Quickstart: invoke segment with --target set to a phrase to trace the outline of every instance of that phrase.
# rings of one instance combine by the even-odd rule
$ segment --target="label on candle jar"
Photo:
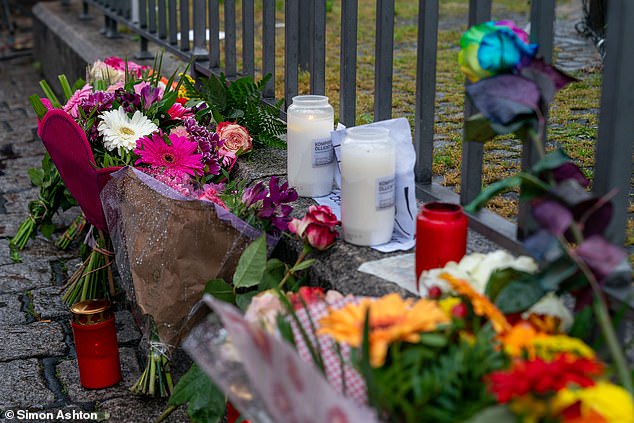
[[[378,210],[394,206],[395,202],[395,180],[394,176],[387,176],[389,177],[380,178],[376,180],[376,209]]]
[[[334,161],[334,153],[332,141],[330,138],[321,138],[317,139],[312,139],[312,168],[319,167],[329,165]]]

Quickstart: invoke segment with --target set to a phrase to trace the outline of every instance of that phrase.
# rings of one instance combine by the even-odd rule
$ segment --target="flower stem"
[[[294,273],[293,269],[301,263],[312,250],[310,246],[305,243],[303,249],[298,257],[295,263],[292,267],[287,270],[283,278],[277,287],[281,290],[285,285],[289,277]]]
[[[613,324],[608,311],[608,306],[600,286],[594,275],[583,260],[575,253],[565,241],[564,236],[559,236],[560,243],[566,251],[569,256],[577,265],[588,281],[596,297],[594,308],[598,322],[614,364],[619,379],[623,387],[632,395],[634,394],[634,389],[629,369],[624,355],[615,333]]]

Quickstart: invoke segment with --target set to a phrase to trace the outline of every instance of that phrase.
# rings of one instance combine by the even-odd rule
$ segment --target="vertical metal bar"
[[[220,46],[219,39],[220,23],[219,12],[219,0],[209,0],[208,4],[209,8],[209,30],[210,34],[209,49],[209,63],[210,69],[218,69],[220,65]]]
[[[416,181],[423,184],[432,184],[433,146],[435,107],[436,66],[438,31],[438,25],[439,7],[438,0],[419,0],[417,59],[416,98],[415,125],[414,143],[417,155],[415,173]]]
[[[265,75],[270,73],[272,77],[265,86],[263,90],[264,97],[269,98],[275,98],[275,0],[263,0],[263,74]]]
[[[284,80],[285,108],[288,108],[292,102],[292,98],[298,94],[298,76],[299,32],[300,32],[299,21],[300,11],[299,4],[301,0],[286,0],[285,5],[285,67]]]
[[[168,0],[168,25],[169,43],[172,45],[176,45],[178,41],[177,32],[178,34],[177,19],[177,7],[176,0]]]
[[[123,13],[124,17],[128,20],[131,20],[132,16],[132,0],[124,0],[123,5]]]
[[[242,0],[242,75],[254,76],[254,0]]]
[[[139,23],[139,0],[131,0],[130,3],[130,19],[134,25]]]
[[[141,37],[140,40],[140,51],[136,52],[133,56],[137,59],[150,59],[154,57],[152,53],[148,51],[148,42],[147,38]]]
[[[158,0],[158,34],[159,38],[164,39],[167,37],[167,33],[166,0]]]
[[[596,153],[595,175],[593,189],[595,193],[603,195],[614,189],[619,190],[613,199],[614,215],[606,232],[607,239],[620,245],[624,245],[627,220],[628,199],[631,193],[632,163],[632,152],[634,140],[634,104],[631,93],[634,92],[634,42],[634,28],[631,24],[634,20],[634,3],[627,1],[609,2],[607,21],[607,46],[602,89],[600,115],[600,123]]]
[[[340,81],[341,81],[339,114],[341,122],[347,126],[354,126],[356,122],[356,86],[357,44],[358,2],[358,0],[342,0],[341,11],[341,41],[340,64]]]
[[[194,0],[193,9],[193,20],[194,32],[193,49],[192,53],[194,56],[195,60],[200,60],[206,57],[208,54],[206,47],[206,7],[205,0]]]
[[[148,0],[148,31],[151,33],[156,33],[157,31],[156,7],[156,0]]]
[[[298,62],[300,69],[308,71],[311,67],[312,57],[311,48],[312,44],[310,40],[313,29],[314,21],[312,14],[314,0],[299,0],[299,15],[298,20],[299,24],[298,31]]]
[[[184,51],[188,51],[190,49],[189,34],[189,0],[180,0],[180,37],[181,35],[180,44],[180,50]]]
[[[225,43],[225,73],[228,78],[234,77],[236,74],[236,7],[235,0],[225,0],[224,5],[224,21]]]
[[[117,21],[111,18],[106,16],[105,19],[106,26],[105,30],[105,34],[106,38],[115,39],[113,38],[118,38],[121,36],[118,32],[117,25]]]
[[[139,0],[139,24],[140,28],[146,28],[147,26],[147,0]]]
[[[92,19],[92,17],[89,13],[89,2],[85,0],[82,3],[82,11],[79,18],[81,20],[88,20]]]
[[[314,25],[314,29],[312,42],[313,46],[312,51],[311,76],[310,80],[311,86],[311,93],[321,95],[325,95],[325,63],[326,19],[326,0],[314,0],[314,8],[313,13]]]
[[[394,0],[377,0],[376,13],[376,38],[375,61],[375,97],[374,120],[377,121],[391,118],[392,104],[393,53],[394,21]]]
[[[539,51],[546,62],[550,63],[552,60],[552,53],[554,37],[555,5],[555,0],[533,0],[531,3],[531,21],[530,42],[539,44]],[[517,238],[521,240],[525,239],[536,231],[538,227],[536,223],[532,217],[530,205],[527,201],[520,201],[517,222]],[[533,141],[529,138],[523,140],[521,169],[524,170],[530,169],[539,158],[538,151]],[[545,143],[547,137],[546,124],[542,132],[542,139]],[[544,119],[547,119],[547,109],[544,112]]]
[[[473,200],[481,190],[482,186],[482,172],[483,150],[483,144],[478,142],[466,142],[469,140],[464,139],[464,131],[463,134],[461,176],[460,203],[466,204]],[[491,12],[491,0],[469,0],[469,27],[474,25],[490,20]],[[465,120],[473,114],[473,106],[470,100],[465,95],[464,116]]]

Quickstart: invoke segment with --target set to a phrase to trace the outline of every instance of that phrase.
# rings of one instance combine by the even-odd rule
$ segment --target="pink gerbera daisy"
[[[154,133],[151,138],[147,137],[143,137],[137,141],[137,147],[134,152],[140,157],[135,164],[137,165],[143,163],[158,168],[162,168],[174,175],[183,174],[194,176],[199,175],[203,173],[202,155],[197,152],[198,144],[189,140],[185,137],[174,134],[167,136],[162,133],[158,134]]]

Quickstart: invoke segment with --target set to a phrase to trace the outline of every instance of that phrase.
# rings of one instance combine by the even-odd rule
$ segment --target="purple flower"
[[[81,106],[86,115],[88,115],[94,111],[96,115],[104,111],[112,109],[112,104],[114,100],[114,94],[102,91],[97,91],[90,94],[87,99],[83,102]]]
[[[146,85],[141,89],[140,94],[141,100],[145,110],[148,110],[152,105],[160,100],[161,96],[161,90],[150,85]]]
[[[122,88],[116,90],[114,96],[114,100],[121,105],[127,113],[130,113],[140,109],[141,105],[141,98],[138,94],[129,92]]]
[[[258,182],[257,184],[251,187],[247,188],[244,192],[242,196],[242,201],[247,208],[256,205],[259,201],[263,201],[266,197],[268,193],[266,187],[263,182]]]
[[[289,188],[288,183],[285,182],[279,186],[279,178],[275,176],[271,176],[269,183],[269,192],[262,202],[262,209],[256,214],[260,219],[269,220],[272,226],[280,231],[288,231],[288,223],[291,221],[290,214],[294,208],[286,204],[297,200],[298,195],[294,188]]]
[[[194,118],[188,118],[184,120],[184,125],[189,135],[190,140],[196,142],[198,145],[199,151],[203,156],[202,161],[207,168],[205,172],[206,174],[217,175],[220,173],[221,168],[218,150],[222,146],[223,142],[217,134],[212,132],[205,127],[198,124]]]

